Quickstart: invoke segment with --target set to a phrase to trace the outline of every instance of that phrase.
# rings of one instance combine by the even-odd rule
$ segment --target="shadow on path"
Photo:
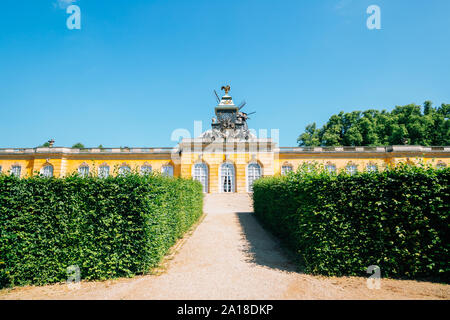
[[[283,249],[280,245],[279,240],[266,231],[260,224],[255,217],[253,212],[237,212],[236,214],[243,231],[243,237],[247,240],[248,246],[243,249],[248,257],[248,261],[263,266],[284,271],[293,272],[298,272],[299,270],[294,263],[289,260]]]

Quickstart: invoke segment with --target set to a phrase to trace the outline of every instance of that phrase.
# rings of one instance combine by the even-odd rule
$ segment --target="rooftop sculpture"
[[[239,107],[234,104],[231,96],[229,96],[230,86],[226,85],[221,88],[225,93],[220,100],[218,99],[219,104],[215,109],[216,117],[212,118],[212,122],[211,125],[212,129],[205,132],[201,137],[201,138],[212,141],[224,139],[223,140],[229,139],[248,140],[256,137],[252,134],[251,134],[248,128],[247,121],[249,118],[247,113],[239,111],[247,104],[244,101]],[[256,113],[254,112],[249,114]]]

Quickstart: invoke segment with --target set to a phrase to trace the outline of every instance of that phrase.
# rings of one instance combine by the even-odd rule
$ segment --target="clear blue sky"
[[[219,90],[221,85],[230,84],[234,102],[247,101],[246,111],[257,111],[248,124],[255,129],[280,129],[280,145],[293,146],[306,125],[314,121],[321,125],[334,113],[372,108],[391,110],[394,106],[431,100],[436,105],[450,102],[450,0],[415,1],[407,0],[293,0],[289,1],[247,0],[212,1],[160,0],[82,0],[74,1],[81,9],[81,30],[68,30],[65,23],[68,15],[57,0],[2,0],[0,7],[0,147],[34,147],[54,137],[57,146],[71,146],[78,141],[88,146],[172,146],[176,143],[170,140],[173,129],[185,128],[193,132],[193,120],[202,120],[206,130],[209,126],[215,105],[213,89]],[[375,4],[381,8],[381,30],[370,30],[366,28],[367,6]]]

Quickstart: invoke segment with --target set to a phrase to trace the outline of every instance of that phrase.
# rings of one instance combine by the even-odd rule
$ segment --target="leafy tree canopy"
[[[315,123],[307,125],[305,131],[297,139],[299,146],[365,146],[410,144],[415,145],[433,146],[450,145],[450,123],[449,119],[450,109],[450,104],[444,104],[435,108],[430,101],[426,101],[423,106],[412,104],[401,106],[397,106],[391,111],[370,109],[365,111],[341,112],[336,115],[332,115],[324,126],[318,129]]]
[[[45,143],[37,147],[49,147],[50,145],[50,143],[49,142],[45,142]]]
[[[79,142],[75,144],[71,147],[73,148],[77,148],[80,149],[81,148],[85,148],[84,144],[83,144]]]

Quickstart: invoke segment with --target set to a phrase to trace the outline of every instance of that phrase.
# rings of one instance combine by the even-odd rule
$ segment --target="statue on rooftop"
[[[221,90],[224,90],[226,95],[227,95],[230,90],[230,86],[228,85],[224,86],[223,87],[222,85]]]

